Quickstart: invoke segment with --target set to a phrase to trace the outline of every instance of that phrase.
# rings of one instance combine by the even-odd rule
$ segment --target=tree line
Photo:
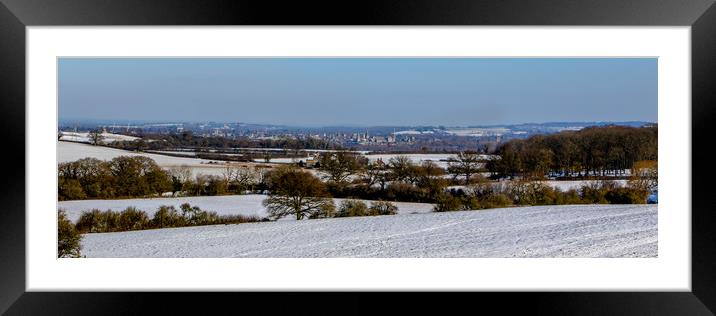
[[[141,156],[121,156],[108,161],[104,161],[94,158],[86,158],[71,162],[62,163],[58,165],[58,194],[59,200],[72,200],[94,198],[105,199],[125,197],[136,197],[154,195],[172,190],[172,180],[168,173],[156,164],[153,159]]]
[[[129,207],[119,212],[110,210],[102,211],[95,209],[83,212],[75,224],[68,219],[65,210],[58,210],[58,258],[68,257],[73,258],[80,257],[82,233],[95,233],[116,232],[177,227],[229,224],[234,224],[263,221],[264,219],[255,216],[233,215],[219,215],[215,212],[204,211],[197,206],[192,206],[188,203],[183,203],[178,210],[172,205],[161,205],[151,218],[145,212],[134,207]]]
[[[194,175],[190,167],[184,166],[173,167],[166,170],[158,166],[151,158],[140,156],[120,156],[106,162],[95,158],[86,158],[71,162],[58,164],[58,200],[100,199],[127,198],[153,196],[168,192],[189,196],[240,194],[248,192],[261,192],[270,188],[267,177],[270,167],[228,165],[222,170],[221,175]],[[355,196],[368,199],[378,199],[403,200],[415,202],[434,202],[434,196],[450,184],[464,184],[481,179],[476,175],[479,170],[480,163],[475,153],[460,153],[447,170],[430,161],[415,163],[407,156],[398,156],[387,161],[369,161],[363,156],[354,152],[340,151],[321,153],[315,166],[322,174],[321,179],[327,183],[328,191],[337,197]],[[448,173],[453,174],[452,178],[443,177]]]
[[[298,138],[287,137],[275,139],[254,139],[244,136],[233,137],[215,136],[196,136],[190,131],[166,134],[143,134],[142,138],[132,141],[119,141],[113,142],[107,145],[117,148],[128,150],[160,150],[170,148],[192,148],[196,149],[209,148],[280,148],[290,150],[313,149],[340,149],[340,147],[326,141],[310,137]]]
[[[658,128],[655,124],[642,127],[610,126],[596,127],[590,127],[577,131],[568,131],[550,135],[536,135],[524,140],[512,140],[499,146],[496,152],[500,159],[490,160],[485,167],[496,177],[501,178],[508,177],[513,178],[517,177],[540,178],[551,174],[567,178],[575,178],[592,176],[625,175],[627,170],[632,169],[635,163],[639,161],[657,161]]]
[[[578,188],[564,191],[537,181],[518,181],[484,182],[457,189],[451,189],[450,193],[439,196],[434,209],[437,212],[486,209],[513,206],[565,205],[582,204],[644,204],[650,191],[642,185],[639,179],[629,180],[627,186],[621,186],[611,180],[600,180],[583,185]]]
[[[419,164],[414,163],[406,156],[396,156],[386,163],[378,161],[369,162],[363,157],[347,152],[324,153],[319,162],[323,179],[295,165],[286,165],[268,170],[258,171],[247,168],[227,168],[222,177],[192,176],[191,169],[184,167],[163,171],[149,157],[118,157],[107,162],[89,158],[58,165],[60,199],[130,197],[134,194],[141,196],[172,190],[192,195],[219,194],[234,190],[262,188],[270,192],[264,202],[271,220],[292,216],[302,219],[360,216],[391,215],[397,213],[397,207],[388,201],[399,201],[435,203],[434,212],[471,210],[521,205],[600,204],[628,204],[645,203],[647,194],[657,186],[656,161],[642,160],[633,164],[631,179],[626,187],[620,187],[612,181],[599,181],[573,190],[561,191],[537,181],[490,181],[473,171],[478,170],[480,161],[474,153],[463,153],[449,163],[448,171],[456,175],[464,175],[467,186],[446,190],[451,179],[444,177],[446,171],[429,160]],[[120,212],[92,210],[84,212],[76,224],[69,222],[63,212],[58,215],[59,256],[79,256],[80,233],[118,231],[256,221],[260,219],[237,216],[223,217],[186,204],[180,207],[181,213],[171,206],[161,206],[151,219],[145,213],[132,207]],[[336,197],[348,198],[337,209],[332,199]],[[356,199],[378,200],[368,205]]]
[[[58,165],[58,197],[59,201],[70,200],[130,198],[156,196],[169,192],[183,195],[198,196],[209,196],[231,194],[241,194],[247,191],[253,192],[267,189],[264,179],[266,171],[255,168],[230,166],[224,169],[221,176],[200,175],[194,175],[190,167],[184,166],[173,167],[166,170],[157,165],[152,158],[141,156],[120,156],[108,161],[104,161],[94,158],[86,158],[71,162],[62,163]]]

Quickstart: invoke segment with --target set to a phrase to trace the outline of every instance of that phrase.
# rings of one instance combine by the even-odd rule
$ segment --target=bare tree
[[[186,165],[182,165],[177,167],[172,167],[167,170],[172,179],[173,187],[173,193],[175,194],[192,190],[192,171],[190,167]]]
[[[224,170],[222,174],[225,180],[230,186],[235,188],[235,190],[248,190],[253,191],[256,184],[259,183],[260,175],[254,168],[245,166],[239,167],[228,165]]]
[[[392,178],[399,181],[405,182],[409,182],[413,178],[413,174],[415,170],[415,165],[409,157],[404,155],[400,155],[390,159],[388,164],[392,174]]]
[[[104,139],[104,136],[102,135],[102,131],[98,129],[96,129],[89,132],[89,138],[91,143],[96,146],[102,143]]]
[[[269,176],[271,187],[271,195],[262,203],[267,207],[269,214],[269,218],[276,219],[289,215],[295,215],[297,220],[304,218],[329,217],[335,212],[335,206],[326,189],[325,185],[317,178],[310,173],[291,166],[284,166],[272,171]]]
[[[448,172],[456,178],[461,175],[465,177],[465,184],[470,184],[470,177],[474,174],[478,172],[481,165],[480,155],[475,152],[464,151],[457,154],[456,158],[450,161],[448,167]]]
[[[222,175],[224,179],[227,183],[235,182],[238,174],[238,168],[229,164],[228,163],[222,172]]]
[[[181,165],[181,166],[169,168],[169,172],[171,176],[178,179],[179,181],[183,183],[191,180],[192,176],[192,172],[191,168],[187,165]]]
[[[365,161],[361,161],[359,156],[354,153],[343,151],[322,153],[320,157],[320,168],[328,174],[326,178],[331,181],[338,183],[341,182],[345,182],[348,177],[362,169],[362,164]]]
[[[658,188],[658,164],[656,160],[647,160],[635,162],[631,172],[631,176],[629,182],[628,181],[629,186],[636,188],[650,191]]]
[[[236,180],[243,189],[253,191],[256,184],[259,183],[260,174],[254,169],[249,167],[245,167],[247,168],[242,168],[238,170],[236,176]]]

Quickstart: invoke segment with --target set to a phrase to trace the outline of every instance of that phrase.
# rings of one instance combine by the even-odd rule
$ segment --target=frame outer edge
[[[4,4],[0,4],[0,84],[0,102],[3,111],[0,117],[0,135],[12,136],[5,139],[5,147],[2,152],[14,153],[10,155],[3,155],[7,166],[17,166],[12,168],[6,168],[6,180],[2,181],[3,186],[0,196],[3,207],[0,211],[0,248],[2,252],[0,256],[0,312],[4,312],[7,308],[25,292],[25,173],[25,65],[26,37],[25,26]]]
[[[714,213],[716,204],[711,200],[713,184],[708,182],[716,177],[712,163],[713,158],[704,147],[699,151],[694,151],[695,146],[700,146],[711,147],[707,144],[713,144],[713,123],[716,119],[716,4],[712,4],[692,25],[691,34],[692,63],[691,67],[692,75],[692,272],[692,290],[694,295],[713,312],[716,308],[716,254],[713,249],[716,244],[716,231],[714,227],[716,220]]]
[[[300,1],[285,1],[279,4],[274,1],[256,0],[236,0],[232,1],[214,0],[197,1],[193,0],[107,0],[103,1],[87,0],[1,0],[27,25],[211,25],[460,25],[684,25],[690,25],[710,4],[712,0],[621,0],[600,1],[588,0],[489,0],[485,1],[469,0],[450,0],[444,1],[422,0],[399,1],[393,0],[367,0],[347,2],[324,0]]]
[[[4,251],[0,259],[0,314],[25,293],[25,154],[25,81],[16,78],[25,78],[25,24],[1,2],[0,4],[0,80],[2,84],[0,99],[4,114],[0,119],[0,131],[7,135],[16,135],[5,144],[9,147],[8,152],[21,152],[20,155],[6,156],[9,162],[19,167],[8,170],[7,179],[23,179],[5,186],[0,194],[6,210],[0,212],[0,229],[3,233],[0,239],[0,248]],[[712,223],[716,221],[712,210],[716,204],[707,200],[709,196],[707,180],[716,176],[713,168],[708,168],[711,159],[705,152],[698,154],[694,152],[692,159],[692,170],[699,170],[699,177],[693,177],[692,208],[702,210],[692,214],[693,253],[692,260],[692,281],[693,293],[702,303],[713,311],[716,307],[716,277],[714,273],[716,267],[713,249],[716,239]],[[715,117],[713,107],[716,103],[716,57],[716,6],[712,2],[692,26],[692,144],[708,144],[711,132],[709,126]],[[62,19],[63,11],[53,18],[28,15],[32,24],[51,24],[59,19],[72,26],[73,15]],[[76,24],[87,24],[80,20]],[[605,19],[604,24],[611,22]]]

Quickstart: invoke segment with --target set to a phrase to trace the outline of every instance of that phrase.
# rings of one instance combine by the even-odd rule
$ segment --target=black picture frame
[[[9,167],[2,187],[0,218],[0,310],[9,315],[61,314],[81,315],[191,312],[212,313],[228,308],[225,313],[241,313],[254,306],[267,308],[266,312],[294,313],[297,306],[309,307],[306,313],[317,314],[336,312],[333,306],[341,312],[400,311],[438,309],[443,313],[460,310],[465,307],[487,312],[494,306],[508,312],[517,310],[562,315],[588,314],[601,315],[712,315],[716,308],[716,236],[714,208],[709,192],[715,169],[710,166],[711,123],[716,118],[716,7],[711,0],[686,1],[612,0],[605,1],[567,0],[538,1],[514,0],[472,1],[468,0],[448,1],[411,0],[407,1],[287,1],[279,4],[273,1],[103,0],[0,0],[0,102],[3,112],[0,118],[0,131],[4,138],[5,162]],[[458,295],[451,293],[415,293],[405,298],[379,293],[314,293],[292,294],[277,299],[274,293],[46,293],[25,291],[25,207],[26,189],[25,172],[30,166],[25,163],[25,26],[68,26],[73,25],[576,25],[599,26],[606,25],[691,26],[692,122],[692,180],[692,292],[615,292],[465,293]],[[377,307],[376,302],[389,303],[387,307]],[[683,212],[688,210],[659,210],[667,212]]]

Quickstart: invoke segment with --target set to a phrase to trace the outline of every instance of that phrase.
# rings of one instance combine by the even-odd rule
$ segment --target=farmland
[[[177,167],[185,166],[190,168],[194,175],[202,174],[209,175],[221,175],[226,166],[223,162],[214,161],[205,159],[171,156],[153,153],[135,152],[101,146],[95,146],[72,142],[60,141],[57,145],[57,162],[60,163],[74,161],[84,158],[94,158],[107,161],[120,156],[143,156],[151,158],[160,166],[167,169]]]
[[[128,207],[136,207],[150,215],[162,205],[171,205],[178,209],[181,204],[188,203],[193,206],[197,206],[204,210],[215,212],[219,215],[255,215],[261,217],[269,216],[262,203],[266,196],[255,194],[245,195],[203,196],[167,198],[126,199],[110,200],[86,200],[64,201],[58,202],[58,208],[66,210],[69,220],[74,221],[80,218],[81,213],[92,209],[122,211]],[[428,203],[394,202],[398,209],[398,214],[425,213],[432,211],[433,205]],[[337,205],[344,199],[335,199]],[[293,220],[293,217],[289,217],[285,220]]]
[[[111,233],[85,234],[82,253],[88,257],[186,257],[190,258],[211,257],[438,257],[446,258],[463,257],[657,257],[657,207],[653,205],[563,205],[554,206],[520,207],[474,211],[310,220],[306,221],[285,221],[164,229]]]
[[[58,142],[59,200],[57,208],[65,211],[67,220],[79,226],[81,214],[90,210],[111,211],[99,216],[123,218],[125,227],[100,220],[87,224],[95,215],[83,217],[83,246],[82,255],[89,257],[657,257],[657,206],[643,203],[655,202],[656,188],[656,162],[648,160],[607,162],[590,163],[591,167],[583,170],[578,161],[571,164],[552,157],[558,152],[543,148],[546,143],[511,142],[497,156],[472,152],[399,154],[318,150],[313,151],[266,149],[245,150],[171,147],[148,150],[95,146],[74,140]],[[372,208],[377,200],[391,201],[395,209],[384,213],[347,208],[346,199],[359,201]],[[167,213],[157,212],[163,205],[182,210],[183,224],[166,224]],[[213,221],[199,222],[182,205],[186,203]],[[131,212],[144,212],[130,221]],[[77,161],[87,157],[101,160]],[[117,139],[112,142],[136,141]]]

